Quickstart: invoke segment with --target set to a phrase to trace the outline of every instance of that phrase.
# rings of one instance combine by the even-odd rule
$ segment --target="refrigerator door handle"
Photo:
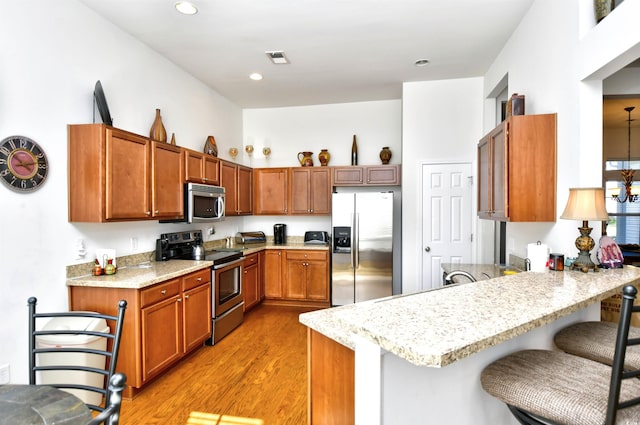
[[[359,213],[354,213],[354,234],[352,237],[352,249],[354,261],[354,269],[357,269],[359,266]]]

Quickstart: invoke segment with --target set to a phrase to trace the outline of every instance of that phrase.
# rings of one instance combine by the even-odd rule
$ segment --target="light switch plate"
[[[0,385],[9,384],[10,382],[10,366],[9,364],[5,364],[0,366]]]

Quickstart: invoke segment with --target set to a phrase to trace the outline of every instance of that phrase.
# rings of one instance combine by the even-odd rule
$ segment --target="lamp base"
[[[590,270],[596,272],[600,271],[590,258],[590,252],[595,246],[595,241],[591,238],[590,234],[592,230],[588,225],[588,221],[584,220],[583,225],[579,230],[581,235],[576,239],[575,244],[576,248],[578,248],[579,252],[578,258],[574,261],[570,267],[571,270],[579,270],[586,273]]]

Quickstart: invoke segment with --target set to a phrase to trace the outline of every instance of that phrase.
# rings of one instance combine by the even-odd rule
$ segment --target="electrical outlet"
[[[131,250],[133,251],[137,250],[138,246],[138,240],[136,237],[132,237],[130,238]]]
[[[7,384],[11,383],[10,382],[10,366],[9,364],[5,364],[0,366],[0,385]]]
[[[210,227],[209,229],[208,227],[208,234],[211,235],[215,234],[215,230],[214,227]]]

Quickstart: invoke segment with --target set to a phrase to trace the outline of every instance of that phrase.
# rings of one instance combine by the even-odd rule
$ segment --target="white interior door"
[[[471,262],[473,237],[472,232],[472,220],[474,216],[472,205],[473,186],[470,163],[453,163],[449,164],[423,164],[422,197],[423,236],[422,257],[422,286],[423,290],[442,286],[443,272],[440,264],[447,263],[459,264]]]

